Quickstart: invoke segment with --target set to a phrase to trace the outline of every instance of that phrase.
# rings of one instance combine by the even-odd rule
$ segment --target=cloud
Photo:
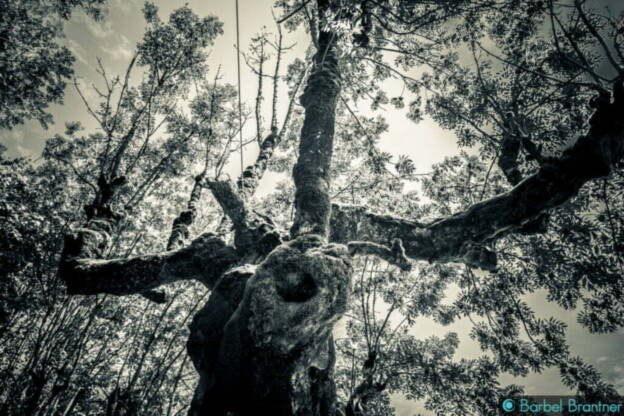
[[[602,356],[597,358],[596,362],[598,369],[601,373],[605,381],[613,385],[618,392],[622,393],[624,390],[624,365],[621,364],[623,358],[620,354],[616,356]]]
[[[78,60],[80,62],[86,65],[90,65],[86,57],[86,51],[79,43],[72,39],[68,39],[67,43],[68,48],[72,53]]]
[[[102,21],[98,22],[93,19],[87,15],[83,12],[77,14],[77,21],[83,24],[90,33],[95,37],[99,39],[103,39],[111,37],[115,34],[112,23],[111,19],[103,19]]]
[[[0,134],[1,139],[0,142],[6,146],[8,157],[35,157],[37,152],[28,146],[29,141],[26,138],[26,133],[28,130],[28,126],[22,125],[15,129],[9,130],[3,130]]]
[[[110,55],[113,59],[118,60],[128,60],[132,57],[133,53],[130,41],[123,35],[120,35],[119,38],[120,39],[118,43],[110,47],[102,47],[102,51]]]

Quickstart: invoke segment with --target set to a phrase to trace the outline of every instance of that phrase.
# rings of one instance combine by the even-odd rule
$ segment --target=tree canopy
[[[63,37],[63,23],[70,18],[74,9],[79,8],[96,20],[102,19],[105,0],[82,0],[60,1],[21,0],[15,1],[6,0],[1,3],[3,13],[0,19],[0,104],[3,109],[0,115],[0,128],[11,128],[33,118],[46,127],[52,122],[51,114],[46,111],[50,103],[62,103],[66,83],[72,76],[74,58],[68,48],[59,44],[59,39]]]
[[[501,398],[524,393],[521,377],[555,368],[565,388],[586,400],[612,400],[619,389],[570,347],[565,321],[532,305],[535,295],[573,316],[588,334],[616,333],[624,324],[624,135],[624,16],[581,0],[376,1],[282,0],[275,2],[273,29],[264,28],[241,54],[258,81],[255,101],[239,106],[237,86],[224,83],[220,64],[211,60],[211,48],[224,27],[218,16],[198,16],[188,4],[165,17],[152,2],[142,6],[146,29],[123,73],[113,75],[99,58],[93,96],[73,82],[96,128],[84,128],[85,120],[65,120],[66,132],[48,138],[40,160],[0,156],[2,236],[0,250],[0,413],[14,415],[73,415],[251,414],[251,410],[286,415],[393,415],[399,403],[415,404],[437,415],[490,415],[498,412]],[[59,22],[80,6],[99,19],[104,2],[20,2],[9,4],[1,22],[0,73],[3,106],[0,127],[11,128],[29,118],[50,122],[45,106],[59,101],[72,72],[68,50],[51,41],[62,34]],[[424,171],[409,155],[383,151],[392,113],[399,112],[416,124],[426,119],[455,134],[460,151]],[[460,336],[446,327],[464,326],[482,353],[475,358],[459,358]],[[253,149],[258,156],[233,179],[225,173],[239,152]],[[310,43],[301,56],[291,57],[289,37],[304,32]],[[422,336],[418,328],[426,319],[438,326],[436,335]],[[278,178],[269,192],[257,191],[268,171]]]

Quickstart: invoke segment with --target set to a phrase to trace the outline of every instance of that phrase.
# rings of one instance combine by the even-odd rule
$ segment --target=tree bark
[[[299,156],[293,171],[293,177],[296,189],[295,196],[296,213],[291,231],[292,236],[310,234],[327,235],[331,207],[329,191],[330,169],[333,146],[336,104],[340,91],[340,76],[335,48],[337,39],[336,34],[326,29],[319,30],[318,48],[315,58],[314,66],[301,99],[301,103],[305,110],[305,116],[300,138]],[[324,13],[330,10],[329,1],[318,1],[319,20],[325,19]]]
[[[194,183],[187,204],[187,209],[182,211],[173,221],[172,230],[167,245],[167,250],[173,250],[180,247],[183,247],[189,236],[189,229],[195,219],[197,212],[197,208],[196,206],[201,196],[201,184],[204,175],[200,174],[194,178]]]
[[[197,315],[191,326],[192,334],[189,341],[189,351],[201,378],[189,415],[206,415],[254,415],[259,414],[282,415],[333,415],[335,403],[335,388],[333,384],[333,342],[331,335],[334,323],[346,311],[351,267],[345,245],[327,246],[318,235],[298,238],[275,249],[258,267],[254,274],[250,269],[233,270],[221,279],[204,310]]]
[[[211,289],[224,272],[235,264],[239,259],[235,249],[227,245],[220,239],[211,234],[207,233],[194,240],[189,246],[173,251],[135,257],[105,260],[89,258],[70,258],[63,261],[59,268],[59,272],[66,284],[68,293],[73,294],[91,295],[102,293],[121,295],[140,293],[167,283],[182,280],[199,280]]]
[[[260,145],[260,151],[255,163],[246,168],[237,182],[237,187],[243,194],[247,198],[251,197],[255,191],[268,166],[269,161],[272,156],[275,149],[279,144],[281,140],[281,136],[278,132],[276,127],[271,126],[271,133],[264,139]]]

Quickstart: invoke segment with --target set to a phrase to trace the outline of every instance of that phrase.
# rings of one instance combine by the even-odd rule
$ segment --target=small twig
[[[275,22],[278,24],[280,24],[284,22],[289,19],[300,11],[309,4],[311,0],[305,0],[305,1],[295,8],[290,12]]]

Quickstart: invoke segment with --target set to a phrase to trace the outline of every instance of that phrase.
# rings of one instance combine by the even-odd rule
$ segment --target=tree
[[[174,102],[204,72],[202,50],[219,31],[216,19],[199,19],[186,7],[175,12],[166,24],[158,19],[154,6],[144,8],[149,26],[135,61],[145,68],[144,81],[135,89],[119,79],[107,83],[100,108],[90,112],[100,121],[102,133],[71,141],[77,147],[99,146],[98,163],[78,165],[66,157],[78,154],[60,139],[49,142],[49,157],[74,167],[75,177],[91,189],[81,226],[67,234],[58,270],[70,294],[143,295],[153,300],[168,301],[156,288],[194,279],[211,290],[209,299],[192,320],[187,348],[200,379],[188,414],[247,414],[354,415],[390,413],[388,393],[401,392],[412,398],[428,398],[427,406],[442,414],[492,414],[501,396],[521,391],[517,386],[498,386],[498,372],[518,374],[558,365],[564,381],[586,398],[610,397],[615,393],[588,364],[569,354],[560,321],[538,319],[519,296],[545,286],[552,300],[571,307],[581,298],[586,303],[580,318],[594,331],[609,331],[621,327],[621,216],[612,208],[621,178],[623,100],[621,30],[615,20],[589,12],[581,2],[561,10],[554,3],[529,1],[489,2],[332,2],[279,2],[285,13],[278,21],[290,28],[305,25],[314,45],[309,73],[300,62],[290,66],[291,101],[303,82],[302,114],[294,113],[293,124],[302,126],[293,171],[294,190],[285,186],[260,205],[251,198],[267,167],[288,171],[293,161],[277,152],[294,139],[287,128],[277,129],[273,115],[270,134],[260,142],[258,159],[235,182],[207,174],[206,165],[219,166],[224,158],[207,155],[201,175],[195,176],[185,211],[176,217],[166,247],[149,255],[119,255],[114,237],[137,221],[128,215],[158,177],[176,177],[193,145],[210,144],[230,152],[232,113],[225,103],[232,94],[212,83],[193,105],[190,118],[176,112]],[[389,103],[400,109],[411,93],[407,116],[418,121],[424,109],[444,126],[456,130],[463,146],[476,146],[487,163],[467,154],[445,160],[423,179],[416,176],[414,164],[404,156],[395,161],[375,146],[385,122],[360,116],[352,107],[367,99],[375,110]],[[458,342],[453,334],[418,341],[407,329],[418,315],[433,315],[441,324],[476,315],[472,336],[493,356],[455,362],[451,359]],[[187,243],[203,187],[209,189],[224,215],[231,226],[204,233]],[[116,389],[112,402],[131,410],[140,394],[131,382],[125,390]],[[400,191],[406,179],[420,179],[427,203]],[[404,94],[388,99],[381,83],[392,76],[405,83]],[[346,313],[353,318],[347,325],[348,341],[333,342],[334,326]],[[452,304],[441,304],[442,292],[453,281],[462,289]],[[158,113],[169,129],[163,144],[152,141]],[[265,52],[261,47],[251,65],[264,65]],[[110,105],[113,88],[122,88],[118,105]],[[596,253],[580,249],[589,238],[596,242]],[[415,65],[428,66],[434,73],[412,74]],[[215,97],[226,98],[222,108],[212,112]],[[258,110],[255,142],[263,134]],[[396,323],[389,318],[396,311],[408,324]],[[612,65],[607,74],[598,71],[602,60]],[[386,63],[387,54],[398,54],[394,64]],[[591,97],[591,114],[581,103]],[[572,265],[562,260],[578,253]],[[283,214],[294,206],[293,218]],[[336,345],[341,358],[336,369]],[[464,405],[456,398],[471,397]]]
[[[177,226],[167,236],[157,230],[163,226],[160,212],[172,208],[146,204],[146,199],[165,195],[183,197],[185,182],[178,192],[173,184],[163,185],[163,178],[171,179],[187,169],[222,169],[223,155],[215,152],[218,143],[231,142],[238,127],[234,123],[233,88],[197,78],[194,71],[205,61],[204,48],[221,28],[215,18],[198,19],[187,7],[172,15],[172,23],[161,22],[147,5],[146,12],[151,21],[139,56],[132,59],[123,77],[110,77],[100,61],[98,67],[104,85],[96,90],[100,99],[96,105],[85,100],[85,104],[102,129],[90,134],[77,122],[67,122],[65,135],[56,135],[47,141],[42,161],[35,166],[26,159],[2,160],[3,226],[2,286],[3,392],[0,404],[3,414],[33,414],[44,412],[70,414],[78,410],[88,413],[117,415],[140,412],[172,415],[191,399],[184,385],[190,365],[181,345],[188,336],[185,324],[206,298],[206,292],[195,286],[191,292],[174,288],[171,293],[149,292],[143,295],[164,304],[162,310],[155,310],[138,301],[126,305],[106,296],[96,299],[67,298],[56,276],[60,250],[68,224],[82,222],[92,210],[83,208],[95,198],[123,198],[125,209],[135,215],[121,218],[117,228],[108,230],[112,239],[107,256],[124,256],[167,240],[174,246],[184,239],[183,227]],[[198,88],[189,116],[174,110],[176,104],[192,86]],[[168,52],[178,57],[176,66],[147,65],[150,53],[161,55]],[[132,71],[145,73],[142,83],[133,82]],[[192,166],[186,166],[194,153],[205,155]],[[120,187],[127,172],[134,172],[132,179]],[[193,31],[185,37],[177,36],[181,29]],[[155,136],[167,126],[166,138]],[[166,36],[178,37],[178,44],[172,43]],[[219,133],[206,135],[211,127]],[[34,291],[25,289],[34,285],[40,288]]]
[[[0,128],[11,128],[30,119],[37,119],[45,128],[52,122],[52,115],[45,111],[50,103],[61,104],[67,80],[72,76],[74,58],[67,47],[58,44],[58,40],[63,36],[63,22],[71,17],[73,9],[80,8],[93,18],[99,21],[102,17],[105,0],[39,1],[22,0],[16,1],[5,0],[1,5],[3,12],[0,22],[0,103],[2,109],[0,116]]]

